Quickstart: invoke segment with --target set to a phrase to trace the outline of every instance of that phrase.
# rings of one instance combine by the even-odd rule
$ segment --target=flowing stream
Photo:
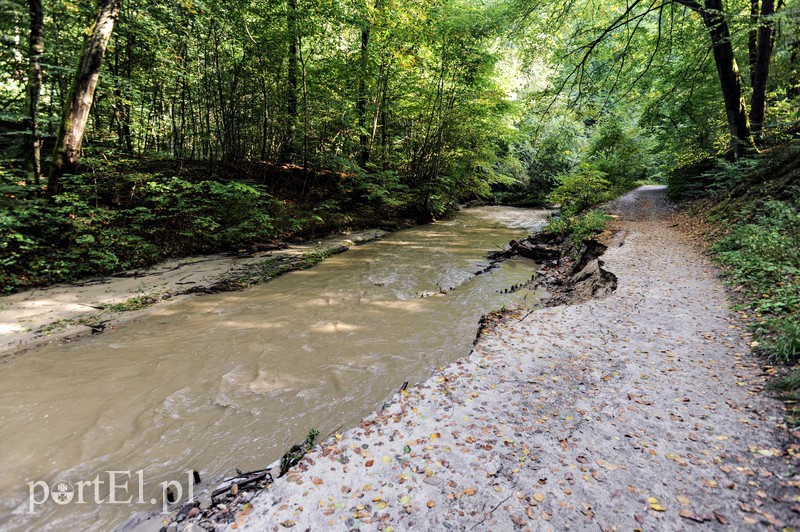
[[[413,383],[426,379],[434,369],[469,353],[481,314],[506,306],[534,307],[540,297],[527,288],[508,295],[501,291],[531,278],[538,266],[526,259],[514,257],[484,275],[474,275],[488,265],[485,252],[502,247],[508,241],[540,226],[545,212],[494,206],[464,210],[451,220],[400,231],[328,259],[310,270],[290,273],[268,283],[239,292],[199,297],[169,306],[125,327],[69,344],[51,346],[3,360],[0,371],[0,529],[108,529],[119,525],[134,512],[159,509],[163,481],[176,480],[187,486],[187,471],[199,470],[204,480],[194,491],[209,487],[238,467],[244,470],[263,468],[316,427],[323,436],[341,427],[347,428],[383,404],[406,381]],[[28,482],[44,481],[34,488],[36,501],[43,500],[44,484],[67,481],[73,486],[73,501],[62,506],[50,499],[30,510]],[[96,504],[96,498],[109,501],[108,471],[128,471],[132,476],[118,475],[117,500],[133,499],[130,504]],[[106,483],[85,486],[83,504],[78,504],[76,483],[97,478]]]

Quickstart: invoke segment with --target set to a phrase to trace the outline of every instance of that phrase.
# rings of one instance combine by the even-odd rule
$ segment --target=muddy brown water
[[[485,253],[541,225],[545,212],[494,206],[465,210],[452,220],[404,230],[329,259],[309,270],[287,274],[269,283],[240,292],[199,297],[169,306],[122,328],[69,344],[51,346],[4,360],[0,367],[0,529],[114,529],[135,512],[159,509],[164,481],[177,480],[187,487],[187,471],[200,470],[204,483],[194,488],[197,494],[238,468],[246,470],[266,467],[313,427],[324,434],[352,425],[384,403],[405,382],[423,381],[434,369],[469,353],[481,314],[506,306],[533,307],[540,295],[526,289],[503,295],[502,290],[530,279],[538,266],[518,257],[483,275],[473,275],[488,264]],[[30,507],[29,493],[42,502],[46,487],[61,480],[71,484],[73,501],[59,505],[52,499]],[[131,472],[117,475],[115,500],[133,499],[130,504],[109,504],[109,471]],[[77,482],[98,479],[102,482],[84,486],[83,505],[77,501]]]

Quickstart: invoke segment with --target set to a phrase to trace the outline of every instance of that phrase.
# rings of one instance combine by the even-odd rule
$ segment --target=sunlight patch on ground
[[[19,332],[24,332],[26,329],[19,324],[15,323],[0,323],[0,334],[5,334]]]

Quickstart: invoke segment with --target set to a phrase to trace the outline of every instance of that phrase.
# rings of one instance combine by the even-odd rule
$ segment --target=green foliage
[[[590,238],[604,231],[612,217],[598,209],[593,209],[586,212],[571,216],[559,215],[551,217],[543,230],[546,233],[568,235],[573,244],[577,247],[585,240]]]
[[[309,430],[305,439],[301,444],[295,445],[290,449],[284,453],[280,460],[280,469],[279,476],[285,475],[294,465],[298,464],[303,457],[313,446],[315,441],[319,434],[319,431],[314,428]]]
[[[115,312],[130,312],[143,309],[158,301],[157,297],[153,295],[143,295],[130,298],[122,302],[106,305],[102,308],[105,310],[109,310]]]
[[[649,175],[648,161],[649,157],[641,140],[637,138],[633,132],[625,129],[619,120],[610,118],[602,122],[591,137],[587,153],[587,159],[595,170],[602,172],[617,189],[626,189],[631,187],[637,180],[644,179]]]
[[[750,176],[759,163],[758,159],[743,159],[737,162],[731,162],[721,158],[716,158],[695,154],[687,154],[677,165],[667,173],[667,179],[668,193],[671,198],[678,201],[695,199],[715,194],[726,193]]]
[[[729,235],[719,240],[712,248],[719,262],[726,267],[726,273],[732,282],[741,287],[749,307],[756,317],[756,329],[762,339],[762,350],[768,353],[777,361],[784,363],[794,363],[800,361],[800,211],[795,204],[771,200],[755,204],[741,213],[743,220],[734,224]]]
[[[554,204],[559,204],[565,216],[574,216],[587,208],[604,200],[611,188],[612,183],[608,180],[605,172],[593,168],[587,165],[583,165],[576,173],[558,176],[559,185],[549,194],[549,201]]]

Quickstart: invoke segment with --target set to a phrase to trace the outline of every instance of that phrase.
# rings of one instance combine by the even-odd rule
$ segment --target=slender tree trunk
[[[80,157],[80,148],[98,80],[103,56],[115,23],[118,17],[121,0],[99,0],[94,23],[88,30],[78,66],[64,111],[60,127],[48,181],[48,195],[52,196],[58,192],[60,177],[65,173],[74,172]]]
[[[125,98],[125,102],[121,104],[122,135],[123,143],[127,154],[133,154],[134,148],[131,127],[132,107],[124,90],[122,94]],[[125,37],[125,79],[130,80],[132,76],[132,56],[133,44],[130,32],[126,30]]]
[[[269,129],[269,112],[268,89],[266,76],[262,74],[262,87],[263,115],[262,128],[261,151],[260,159],[262,162],[267,160],[267,144]]]
[[[734,158],[738,160],[753,144],[751,132],[744,98],[742,92],[741,75],[734,55],[729,27],[723,11],[722,0],[705,0],[705,7],[700,13],[710,35],[714,57],[724,101],[731,138],[731,147]]]
[[[755,83],[755,76],[758,48],[759,0],[750,0],[750,28],[748,32],[748,51],[749,69],[751,88]]]
[[[42,81],[41,58],[44,50],[43,15],[41,0],[28,0],[30,17],[29,54],[29,74],[27,86],[27,105],[30,137],[26,144],[26,158],[28,166],[33,175],[33,180],[36,186],[40,186],[41,166],[41,143],[38,132],[38,125],[39,105]]]
[[[774,21],[772,19],[775,9],[774,0],[762,0],[760,21],[758,31],[758,46],[753,85],[750,114],[750,122],[754,133],[758,134],[762,133],[766,107],[766,93],[770,64],[774,41],[773,34]]]
[[[288,0],[287,26],[289,37],[288,57],[287,80],[287,119],[282,158],[284,162],[290,162],[294,153],[294,141],[297,117],[297,89],[298,49],[297,45],[298,41],[297,22],[297,0]]]
[[[359,123],[359,132],[360,162],[363,167],[369,162],[369,136],[367,132],[368,127],[367,106],[366,83],[369,67],[369,52],[370,26],[369,15],[365,13],[362,24],[361,32],[360,53],[360,69],[358,83],[357,111]]]

